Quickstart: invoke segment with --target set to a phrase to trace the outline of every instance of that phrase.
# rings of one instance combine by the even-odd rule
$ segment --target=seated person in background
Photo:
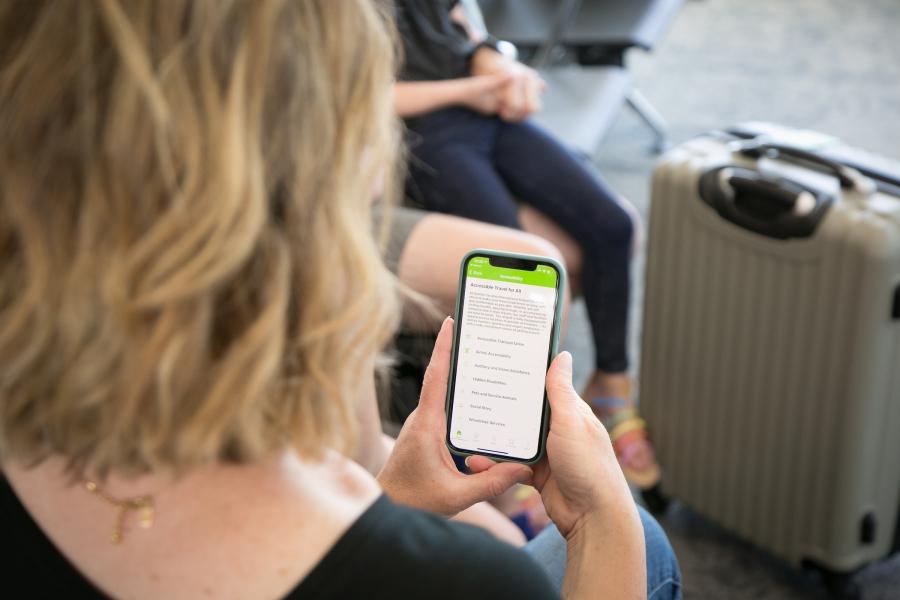
[[[212,598],[434,598],[559,597],[549,575],[567,597],[633,598],[647,594],[678,595],[677,564],[657,525],[636,510],[606,434],[571,387],[571,357],[564,352],[552,364],[547,383],[552,410],[547,459],[535,467],[473,459],[470,477],[457,472],[444,445],[443,403],[449,367],[451,323],[441,327],[419,408],[411,415],[377,480],[344,456],[359,442],[358,404],[369,401],[376,355],[393,331],[397,318],[396,282],[379,259],[368,200],[382,166],[394,160],[398,135],[391,114],[392,43],[371,0],[104,2],[20,2],[0,7],[0,318],[0,504],[8,549],[4,584],[37,597]],[[536,485],[566,545],[542,535],[529,550],[533,558],[476,530],[419,509],[450,516],[519,482]]]
[[[540,96],[544,84],[535,71],[498,53],[488,41],[475,41],[466,26],[461,6],[453,0],[398,0],[396,14],[405,53],[400,82],[395,85],[395,107],[410,128],[410,174],[407,190],[428,209],[529,231],[551,240],[562,252],[575,289],[583,293],[592,329],[596,368],[582,394],[612,434],[617,455],[629,481],[646,490],[658,484],[659,470],[642,420],[637,416],[628,369],[627,329],[634,220],[626,206],[602,180],[558,141],[526,119],[540,108]]]

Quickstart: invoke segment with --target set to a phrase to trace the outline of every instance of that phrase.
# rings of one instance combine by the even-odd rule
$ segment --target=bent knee
[[[637,221],[639,217],[636,212],[629,210],[620,204],[616,204],[613,208],[605,212],[600,224],[601,232],[600,238],[607,244],[630,249],[638,225]]]
[[[630,239],[632,250],[635,251],[642,245],[645,232],[645,225],[642,216],[635,206],[623,198],[619,203],[620,207],[629,219],[631,232]]]
[[[563,253],[556,244],[544,238],[534,234],[522,232],[523,242],[528,249],[521,251],[525,253],[548,257],[553,259],[560,263],[563,267],[567,267],[566,263],[566,259]]]

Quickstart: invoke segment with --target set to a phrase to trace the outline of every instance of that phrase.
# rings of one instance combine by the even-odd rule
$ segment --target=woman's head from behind
[[[353,410],[366,369],[395,322],[396,306],[392,280],[382,265],[371,234],[368,205],[379,166],[393,159],[396,138],[388,91],[393,67],[391,42],[372,0],[169,0],[97,0],[80,2],[20,2],[0,6],[0,442],[0,458],[33,462],[55,452],[68,458],[75,469],[132,472],[171,468],[177,470],[216,460],[249,461],[288,444],[311,456],[324,446],[342,447],[352,436]]]

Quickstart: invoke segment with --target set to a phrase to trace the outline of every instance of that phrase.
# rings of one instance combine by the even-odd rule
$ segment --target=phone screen
[[[455,360],[451,370],[448,424],[448,441],[452,448],[459,451],[527,461],[535,460],[541,452],[543,426],[546,418],[545,379],[551,357],[560,282],[559,270],[552,263],[539,260],[475,254],[464,263],[457,317]]]

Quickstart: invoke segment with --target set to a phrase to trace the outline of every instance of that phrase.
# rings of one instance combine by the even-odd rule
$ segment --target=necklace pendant
[[[146,504],[141,506],[138,512],[138,520],[139,526],[146,529],[152,527],[154,520],[154,508],[152,504]]]
[[[110,536],[111,543],[117,545],[122,542],[124,535],[125,520],[128,513],[132,511],[137,511],[138,525],[145,529],[152,527],[154,520],[154,503],[153,496],[142,496],[137,498],[120,500],[106,494],[95,481],[83,480],[82,484],[85,490],[117,509],[116,519],[113,531]]]

